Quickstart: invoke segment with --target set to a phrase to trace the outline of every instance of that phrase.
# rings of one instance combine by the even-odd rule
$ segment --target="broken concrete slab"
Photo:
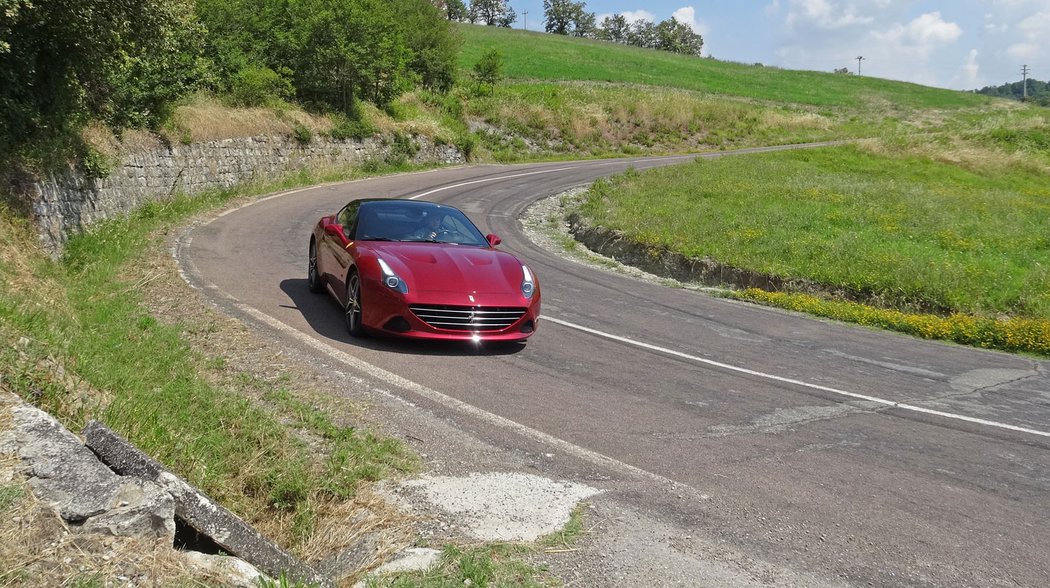
[[[236,515],[215,502],[99,422],[92,420],[85,429],[84,434],[87,446],[95,452],[104,463],[121,475],[132,475],[155,482],[165,489],[174,498],[176,515],[195,530],[215,541],[223,550],[244,560],[273,577],[284,575],[290,580],[326,586],[332,586],[331,579],[318,572],[272,542]]]
[[[150,536],[163,537],[169,545],[175,536],[175,503],[172,496],[155,483],[135,477],[129,477],[124,479],[114,495],[108,508],[105,512],[86,520],[80,528],[84,531],[131,537]]]
[[[231,588],[258,588],[265,576],[257,569],[243,560],[238,558],[194,552],[186,552],[184,556],[185,561],[192,567],[206,571],[222,580],[222,585]]]
[[[74,435],[47,413],[24,403],[15,395],[5,395],[1,402],[11,416],[11,426],[0,432],[0,452],[18,455],[27,467],[28,483],[34,495],[66,521],[83,531],[134,537],[156,537],[171,542],[175,533],[174,502],[171,496],[155,483],[119,476],[98,461],[97,457]]]

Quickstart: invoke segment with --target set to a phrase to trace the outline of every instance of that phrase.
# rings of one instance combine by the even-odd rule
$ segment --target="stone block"
[[[227,552],[244,560],[273,577],[278,577],[283,573],[291,580],[331,586],[331,580],[293,556],[266,538],[236,515],[215,502],[97,421],[91,421],[84,431],[87,445],[111,468],[122,475],[132,475],[158,483],[174,498],[176,515],[198,532],[210,538]]]

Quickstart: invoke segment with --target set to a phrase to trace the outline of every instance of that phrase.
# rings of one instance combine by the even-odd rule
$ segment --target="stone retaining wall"
[[[99,221],[125,214],[146,203],[168,198],[177,193],[194,194],[244,183],[273,181],[292,172],[345,168],[372,160],[384,160],[392,155],[392,146],[382,139],[355,141],[315,140],[306,144],[282,135],[229,139],[191,144],[160,145],[153,149],[124,155],[106,178],[91,179],[76,171],[53,175],[31,186],[27,195],[32,217],[44,248],[57,255],[71,235],[87,228]],[[464,162],[464,155],[454,146],[434,144],[424,137],[412,137],[416,151],[411,160],[417,163],[455,164]]]

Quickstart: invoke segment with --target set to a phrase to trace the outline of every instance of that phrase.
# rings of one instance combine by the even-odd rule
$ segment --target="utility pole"
[[[859,56],[855,59],[857,59],[858,63],[857,75],[860,76],[861,74],[861,61],[865,59],[863,56]]]
[[[527,19],[528,11],[524,9],[522,13],[523,17],[523,30],[527,30]]]
[[[1022,101],[1027,101],[1027,76],[1030,71],[1026,64],[1022,66],[1021,72],[1023,76],[1023,97]]]

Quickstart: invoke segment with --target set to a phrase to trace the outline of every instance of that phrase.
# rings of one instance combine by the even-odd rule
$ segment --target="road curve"
[[[924,341],[706,296],[584,267],[545,250],[525,238],[518,218],[536,200],[617,172],[689,161],[684,157],[442,169],[304,189],[258,201],[186,232],[176,254],[188,280],[229,311],[293,331],[310,347],[334,350],[358,369],[408,383],[399,391],[495,444],[512,444],[524,431],[528,441],[572,457],[558,474],[602,486],[646,511],[757,560],[803,572],[830,585],[1046,586],[1050,580],[1050,362]],[[545,300],[540,328],[527,345],[483,351],[470,346],[350,339],[343,330],[338,307],[330,299],[309,294],[304,279],[310,226],[354,197],[428,198],[460,207],[485,231],[500,234],[505,248],[527,261],[539,276]]]

